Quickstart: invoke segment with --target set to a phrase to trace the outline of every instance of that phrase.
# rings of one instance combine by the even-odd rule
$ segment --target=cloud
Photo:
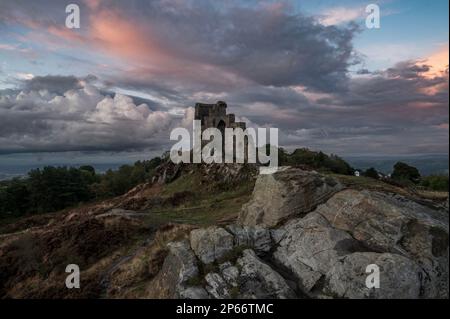
[[[33,77],[24,82],[23,88],[24,90],[33,91],[46,90],[55,93],[62,94],[67,91],[71,89],[80,89],[81,85],[80,80],[73,76],[57,76],[49,75],[47,76],[39,76]]]
[[[18,47],[20,46],[12,44],[4,43],[0,43],[0,50],[9,51],[24,53],[29,53],[30,51],[29,49]]]
[[[361,60],[353,48],[354,39],[360,30],[354,23],[345,24],[357,19],[361,10],[340,8],[331,10],[316,18],[293,11],[285,2],[254,1],[250,4],[233,0],[224,2],[163,0],[145,1],[85,1],[81,3],[83,16],[81,29],[75,31],[64,28],[64,7],[60,1],[41,1],[35,14],[32,2],[19,0],[14,6],[0,2],[0,31],[8,31],[7,26],[21,27],[24,33],[22,41],[56,55],[58,59],[82,66],[97,77],[63,76],[47,75],[19,81],[17,91],[0,92],[0,152],[92,150],[134,150],[148,147],[166,149],[170,146],[169,131],[174,126],[190,127],[195,102],[228,101],[228,110],[255,126],[280,128],[282,145],[293,147],[305,146],[339,154],[437,152],[448,152],[448,46],[434,54],[419,60],[405,52],[415,52],[397,44],[365,49],[370,59],[384,58],[404,61],[384,70],[369,70],[362,67],[355,74],[348,71]]]
[[[426,74],[427,77],[441,76],[443,73],[448,75],[449,63],[449,47],[448,42],[438,50],[428,57],[426,58],[425,63],[429,66],[429,70]]]
[[[29,152],[51,152],[78,151],[120,151],[149,148],[166,143],[166,133],[170,126],[181,122],[183,118],[163,111],[153,111],[145,104],[136,105],[131,97],[120,94],[112,96],[104,95],[99,89],[85,81],[79,79],[65,78],[65,82],[59,83],[52,76],[39,78],[37,82],[26,81],[27,90],[17,91],[5,91],[0,93],[0,153]],[[56,93],[64,86],[73,87],[62,94]],[[30,88],[37,86],[36,90]]]
[[[84,51],[95,49],[112,58],[127,59],[127,72],[135,70],[145,71],[148,78],[158,78],[172,85],[189,82],[196,88],[210,82],[207,89],[213,91],[224,84],[230,86],[235,82],[250,82],[268,86],[303,85],[312,90],[343,90],[348,79],[347,68],[357,62],[353,51],[352,40],[358,29],[355,25],[338,27],[321,25],[315,18],[291,13],[289,6],[283,3],[270,5],[264,2],[251,7],[235,0],[222,5],[211,1],[194,1],[160,0],[150,1],[130,0],[126,4],[122,1],[88,2],[84,7],[83,27],[78,33],[67,29],[48,14],[30,15],[31,5],[21,1],[14,9],[9,11],[9,23],[25,25],[36,38],[55,47],[77,48]]]
[[[346,23],[357,20],[362,18],[364,14],[364,7],[349,8],[347,7],[336,7],[325,10],[319,17],[319,21],[325,26],[336,25]]]

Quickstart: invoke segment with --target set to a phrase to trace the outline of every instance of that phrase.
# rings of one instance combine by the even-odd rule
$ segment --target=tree
[[[391,176],[392,179],[402,181],[410,181],[416,184],[420,182],[421,175],[416,167],[414,167],[402,162],[398,162],[394,165],[394,169],[393,172]]]
[[[372,167],[368,169],[362,174],[366,177],[377,179],[379,178],[379,176],[377,170],[374,168]]]
[[[29,208],[30,193],[26,185],[26,181],[19,178],[14,178],[13,180],[9,181],[3,186],[0,189],[0,217],[7,217],[13,215],[21,215],[27,212]]]

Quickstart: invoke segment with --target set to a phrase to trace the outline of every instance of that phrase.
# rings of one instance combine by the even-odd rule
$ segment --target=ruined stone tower
[[[220,101],[216,102],[218,103],[212,104],[196,103],[195,108],[195,120],[201,120],[201,129],[202,133],[205,129],[212,128],[216,128],[220,130],[222,134],[222,144],[224,151],[225,141],[225,128],[241,128],[242,130],[246,130],[246,122],[235,122],[235,114],[226,114],[227,103]],[[247,148],[248,144],[248,137],[245,137],[244,140],[244,158],[247,159],[248,152]],[[236,149],[236,139],[234,136],[233,145],[233,153]],[[202,147],[208,142],[202,140]],[[225,157],[225,151],[222,156]]]
[[[227,103],[221,101],[216,102],[218,103],[212,104],[196,103],[195,108],[195,120],[201,120],[201,129],[202,131],[208,128],[218,128],[222,133],[223,137],[225,128],[241,128],[244,130],[247,128],[245,122],[235,122],[235,114],[226,114]]]

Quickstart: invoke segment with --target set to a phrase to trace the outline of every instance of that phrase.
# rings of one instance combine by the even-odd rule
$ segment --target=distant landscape
[[[388,174],[392,172],[392,168],[395,163],[399,161],[404,162],[419,169],[420,173],[425,176],[432,175],[449,174],[449,159],[448,155],[443,154],[441,155],[421,155],[413,156],[415,155],[403,156],[350,156],[344,157],[353,167],[364,170],[373,167],[384,174]]]
[[[29,171],[47,166],[62,167],[62,166],[78,168],[85,165],[91,165],[88,163],[63,163],[54,162],[50,163],[37,163],[26,165],[13,165],[15,164],[7,165],[0,165],[0,180],[9,180],[13,178],[19,177],[23,177],[27,175]],[[132,162],[124,162],[120,163],[96,163],[92,165],[98,173],[103,173],[110,169],[114,170],[125,164],[132,164]]]
[[[444,175],[449,173],[449,160],[448,155],[442,154],[436,155],[426,155],[388,156],[342,156],[353,168],[358,169],[365,170],[372,167],[383,174],[387,174],[391,173],[393,166],[396,162],[401,161],[418,168],[420,172],[423,176],[434,175]],[[56,167],[63,166],[79,168],[80,166],[89,165],[95,168],[96,172],[103,173],[110,169],[114,170],[123,165],[135,163],[132,161],[124,161],[115,163],[81,163],[59,162],[36,162],[29,164],[18,165],[15,163],[6,163],[0,165],[0,180],[8,180],[17,177],[26,176],[28,172],[33,169],[42,168],[46,166],[52,166]]]

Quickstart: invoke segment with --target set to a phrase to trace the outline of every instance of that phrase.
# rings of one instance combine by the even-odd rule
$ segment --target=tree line
[[[283,166],[287,166],[304,165],[317,170],[324,172],[329,172],[337,174],[346,175],[353,175],[355,170],[351,166],[351,165],[344,160],[338,156],[333,154],[328,155],[320,151],[318,152],[310,150],[306,148],[297,149],[290,153],[283,149],[284,148],[279,148],[278,151],[279,161],[279,165]]]
[[[0,182],[0,219],[28,214],[51,212],[78,205],[86,202],[114,197],[125,193],[137,185],[146,182],[152,177],[157,166],[167,159],[169,155],[165,154],[161,157],[156,157],[150,160],[137,162],[132,165],[124,165],[115,170],[109,170],[101,174],[96,172],[92,166],[70,167],[56,167],[48,166],[41,169],[31,170],[25,178],[18,178]],[[303,165],[324,173],[331,173],[345,175],[354,175],[355,169],[348,163],[337,155],[327,155],[322,152],[317,152],[306,149],[297,149],[290,153],[279,147],[278,153],[280,166],[290,166]],[[414,185],[437,191],[449,191],[449,180],[448,175],[421,176],[418,169],[402,162],[394,164],[393,173],[388,177],[382,177],[375,168],[369,168],[361,174],[371,178],[395,181],[405,186]]]
[[[82,203],[122,195],[137,185],[146,181],[153,175],[154,170],[163,160],[159,157],[146,161],[139,161],[131,165],[124,165],[116,170],[109,170],[102,174],[97,173],[92,166],[70,167],[56,167],[48,166],[41,169],[31,170],[25,178],[17,178],[7,181],[0,182],[0,218],[12,217],[21,215],[56,211]]]
[[[393,167],[391,176],[385,176],[372,167],[362,172],[363,176],[375,179],[381,179],[388,182],[392,181],[404,186],[410,186],[421,187],[429,190],[438,191],[449,191],[449,175],[438,175],[422,176],[417,168],[402,162],[397,162]],[[305,148],[297,149],[290,154],[282,148],[279,148],[279,165],[305,165],[322,172],[329,172],[344,175],[354,175],[356,170],[348,163],[343,159],[338,156],[333,154],[327,155],[322,152],[316,152]]]
[[[376,179],[389,179],[401,184],[405,186],[417,186],[422,187],[429,190],[436,191],[449,191],[449,175],[439,175],[421,176],[419,170],[415,167],[402,162],[398,162],[394,165],[393,170],[391,175],[386,177],[381,174],[373,167],[366,170],[362,173],[363,176]]]

